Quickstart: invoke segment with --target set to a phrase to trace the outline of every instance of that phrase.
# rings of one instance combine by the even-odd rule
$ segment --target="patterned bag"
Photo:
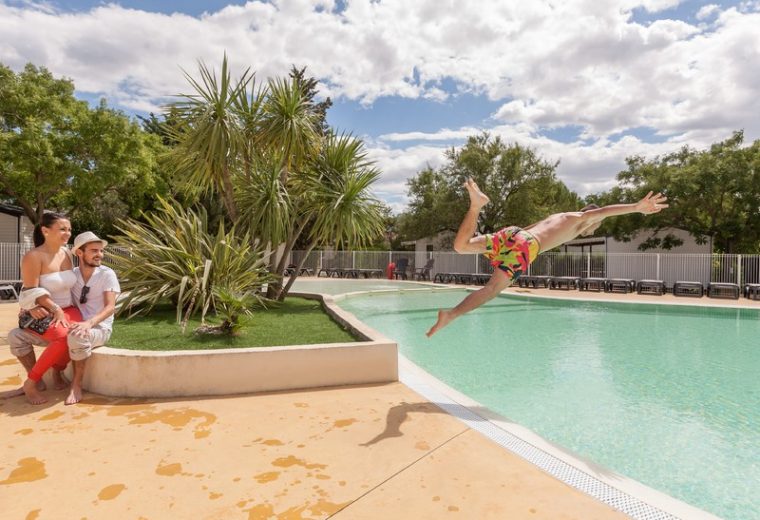
[[[54,318],[52,314],[40,319],[35,319],[28,311],[24,311],[19,317],[19,328],[27,329],[42,335],[49,327]]]

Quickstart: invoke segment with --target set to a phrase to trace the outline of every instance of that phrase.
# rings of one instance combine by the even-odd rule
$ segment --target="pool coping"
[[[669,520],[673,519],[720,520],[719,517],[593,462],[559,445],[552,443],[533,431],[493,411],[451,387],[416,364],[399,352],[399,381],[418,393],[473,429],[513,453],[521,457],[548,474],[621,512],[639,520]],[[396,289],[384,290],[360,291],[333,295],[336,304],[345,299],[366,294],[400,292]],[[593,299],[571,298],[575,300],[609,303],[642,303],[699,306],[683,302],[628,302],[612,299]],[[523,294],[504,291],[505,296],[520,296],[530,298],[565,300],[570,298],[553,298],[547,295]],[[477,290],[471,287],[449,286],[438,286],[437,291],[460,290]],[[402,289],[412,293],[431,289]],[[355,321],[361,320],[349,312]],[[725,307],[735,309],[736,305]]]

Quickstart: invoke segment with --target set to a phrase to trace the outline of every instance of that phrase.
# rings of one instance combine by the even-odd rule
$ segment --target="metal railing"
[[[741,285],[745,283],[760,283],[760,255],[718,254],[591,253],[562,253],[548,252],[540,255],[529,268],[529,274],[534,275],[612,278],[651,279],[662,280],[670,287],[675,281],[720,282],[735,283]],[[304,267],[311,269],[316,274],[323,268],[380,269],[385,270],[389,263],[397,264],[401,258],[408,258],[408,274],[424,266],[432,258],[434,262],[431,277],[438,273],[489,274],[493,269],[483,255],[417,251],[312,251],[305,260]],[[26,244],[0,243],[0,281],[11,281],[20,280],[20,262],[23,255],[32,247]],[[288,262],[297,265],[303,257],[305,251],[292,251]],[[107,254],[106,262],[111,264],[112,260]],[[108,246],[109,251],[119,246]]]
[[[529,274],[534,275],[612,278],[648,279],[661,280],[671,287],[675,281],[717,282],[742,284],[747,283],[760,283],[760,255],[716,254],[595,253],[564,253],[548,252],[540,255],[529,268]],[[453,252],[389,251],[311,251],[303,266],[310,269],[316,274],[323,268],[364,269],[385,269],[390,262],[397,263],[402,256],[408,259],[408,273],[413,273],[415,269],[423,267],[430,258],[434,260],[432,276],[439,273],[489,274],[493,269],[483,255],[468,254],[464,255]],[[290,263],[298,264],[304,256],[304,251],[292,251]]]

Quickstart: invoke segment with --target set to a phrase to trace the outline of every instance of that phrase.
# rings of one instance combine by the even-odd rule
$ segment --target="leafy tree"
[[[400,219],[401,234],[412,239],[433,235],[442,231],[456,231],[468,206],[468,198],[462,186],[468,177],[472,177],[491,201],[484,209],[478,224],[478,232],[492,231],[509,224],[525,226],[553,212],[578,209],[581,200],[555,177],[556,163],[551,163],[543,159],[533,150],[516,144],[506,144],[499,138],[483,133],[469,138],[461,149],[451,149],[446,152],[446,163],[438,170],[428,167],[408,181],[410,202],[409,209]]]
[[[48,70],[29,64],[18,74],[0,64],[0,190],[22,208],[33,223],[37,223],[45,209],[54,208],[72,213],[75,226],[79,227],[78,214],[87,225],[93,224],[101,210],[100,227],[88,226],[100,230],[110,230],[110,224],[116,219],[135,213],[144,207],[153,192],[165,190],[166,186],[157,176],[155,157],[161,146],[157,138],[141,131],[140,126],[120,112],[108,108],[104,100],[94,109],[73,97],[74,85],[70,80],[54,78]]]
[[[636,156],[627,158],[628,168],[617,175],[619,186],[595,198],[603,203],[622,202],[634,202],[650,191],[660,191],[669,197],[669,210],[651,216],[631,215],[605,222],[605,230],[620,239],[627,240],[640,229],[653,229],[654,236],[642,244],[641,249],[656,247],[670,248],[681,244],[673,235],[658,236],[660,230],[670,227],[685,229],[701,244],[711,239],[715,250],[727,253],[756,252],[760,246],[760,218],[757,213],[760,208],[760,140],[742,148],[743,132],[739,131],[726,140],[712,145],[708,150],[699,151],[685,146],[676,152],[649,160]]]

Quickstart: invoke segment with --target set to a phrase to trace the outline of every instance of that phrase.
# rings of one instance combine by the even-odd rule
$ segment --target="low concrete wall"
[[[105,396],[137,397],[175,397],[234,394],[360,384],[383,383],[398,380],[398,345],[361,322],[351,314],[337,307],[330,296],[299,294],[304,297],[322,300],[327,311],[333,318],[367,341],[347,343],[192,351],[138,351],[105,347],[97,348],[88,362],[84,383],[85,389]]]

